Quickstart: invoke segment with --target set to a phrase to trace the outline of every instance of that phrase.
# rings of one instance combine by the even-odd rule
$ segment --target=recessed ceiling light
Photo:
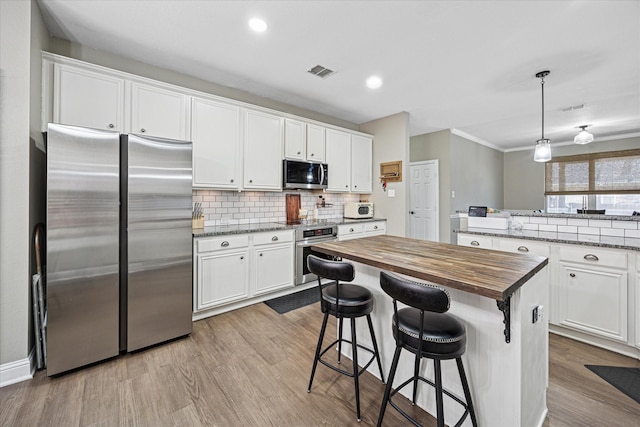
[[[368,88],[372,89],[376,89],[381,87],[383,83],[381,78],[378,76],[376,76],[375,75],[370,77],[366,80],[366,84]]]
[[[259,18],[253,18],[248,21],[249,26],[252,30],[256,32],[263,32],[267,30],[268,26],[266,22],[263,19]]]

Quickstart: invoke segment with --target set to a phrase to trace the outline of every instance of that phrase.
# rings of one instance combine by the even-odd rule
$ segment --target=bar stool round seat
[[[454,316],[448,313],[450,302],[449,294],[445,289],[434,284],[414,282],[383,271],[380,274],[380,285],[385,292],[393,298],[394,314],[392,318],[392,328],[396,347],[381,407],[377,425],[380,427],[388,404],[415,425],[420,426],[418,422],[393,402],[392,397],[407,385],[413,384],[412,404],[416,403],[418,381],[426,383],[435,388],[436,396],[437,423],[438,427],[444,427],[445,423],[443,395],[450,397],[464,408],[464,413],[454,426],[460,426],[469,415],[473,426],[477,427],[477,423],[471,395],[462,360],[466,347],[466,332],[464,324]],[[465,399],[462,400],[443,387],[441,369],[441,361],[455,358]],[[402,349],[407,350],[415,355],[414,364],[414,375],[392,391],[392,387]],[[434,382],[419,375],[421,358],[428,358],[434,361]],[[409,307],[398,310],[397,300]]]
[[[354,378],[357,422],[361,421],[359,386],[359,376],[376,360],[382,380],[384,384],[382,365],[370,315],[374,305],[374,298],[372,292],[365,287],[345,282],[351,282],[355,276],[355,271],[353,265],[347,262],[327,260],[310,254],[307,258],[307,264],[310,271],[317,276],[321,299],[321,310],[324,315],[316,350],[307,392],[310,392],[318,362],[337,372],[350,377]],[[347,371],[322,358],[329,351],[335,351],[336,343],[338,347],[337,364],[341,364],[341,352],[343,343],[351,344],[353,371]],[[367,320],[373,348],[369,348],[357,342],[355,320],[360,317],[366,317]],[[329,315],[336,317],[338,321],[338,338],[323,349],[323,343]],[[344,317],[351,319],[351,340],[342,337]],[[370,355],[369,361],[359,368],[358,360],[358,348]],[[324,286],[321,282],[322,278],[335,281]]]

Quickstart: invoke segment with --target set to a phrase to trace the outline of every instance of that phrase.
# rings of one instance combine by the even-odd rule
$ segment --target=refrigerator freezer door
[[[50,124],[47,137],[47,302],[48,309],[47,338],[47,375],[53,375],[114,356],[119,354],[119,244],[118,240],[119,220],[119,133]]]
[[[192,328],[192,235],[191,222],[192,200],[192,153],[191,142],[127,135],[128,145],[127,255],[128,259],[127,272],[127,350],[132,351],[191,333]]]

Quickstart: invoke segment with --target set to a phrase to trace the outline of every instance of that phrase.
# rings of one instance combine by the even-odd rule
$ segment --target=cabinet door
[[[576,329],[603,337],[623,342],[627,342],[627,272],[613,269],[595,269],[591,267],[576,264],[560,263],[560,294],[559,309],[560,325]]]
[[[348,192],[350,188],[351,164],[350,135],[348,133],[330,129],[326,129],[326,162],[328,165],[328,191],[341,192]]]
[[[53,122],[58,123],[107,130],[123,131],[124,113],[124,80],[119,78],[59,64],[55,64],[53,116]]]
[[[358,193],[372,193],[372,139],[370,138],[357,135],[351,135],[351,191]]]
[[[193,97],[192,106],[193,177],[193,187],[212,187],[228,189],[239,189],[241,181],[242,156],[240,134],[240,108],[233,105]]]
[[[293,267],[293,262],[294,256],[292,243],[285,245],[270,245],[254,248],[255,276],[256,286],[255,295],[259,295],[294,286]]]
[[[306,145],[306,156],[307,160],[317,162],[325,162],[325,128],[317,125],[307,124],[306,127]]]
[[[196,310],[200,310],[213,307],[248,298],[249,294],[248,265],[248,249],[233,251],[224,251],[201,254],[197,255],[197,293]]]
[[[133,82],[131,86],[131,133],[141,134],[179,140],[190,140],[188,129],[189,119],[189,97],[184,94],[158,86]]]
[[[297,160],[304,160],[306,155],[305,150],[306,141],[305,128],[305,124],[299,121],[287,119],[285,121],[285,158]]]
[[[364,224],[344,224],[338,226],[338,231],[337,236],[339,241],[361,238],[365,236],[364,231]]]
[[[244,188],[260,190],[282,190],[282,163],[284,128],[284,119],[274,115],[251,110],[245,110],[245,123],[244,172]]]

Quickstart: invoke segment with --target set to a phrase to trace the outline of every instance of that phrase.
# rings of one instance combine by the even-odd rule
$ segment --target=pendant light
[[[542,135],[541,139],[537,140],[535,148],[534,157],[534,161],[539,162],[545,162],[551,160],[551,153],[550,140],[544,137],[544,78],[551,73],[550,71],[547,70],[536,73],[536,77],[541,79],[542,101]]]
[[[574,140],[574,144],[587,144],[593,141],[594,140],[594,136],[590,133],[586,131],[586,128],[591,125],[585,125],[581,126],[577,126],[582,130],[575,136]]]

